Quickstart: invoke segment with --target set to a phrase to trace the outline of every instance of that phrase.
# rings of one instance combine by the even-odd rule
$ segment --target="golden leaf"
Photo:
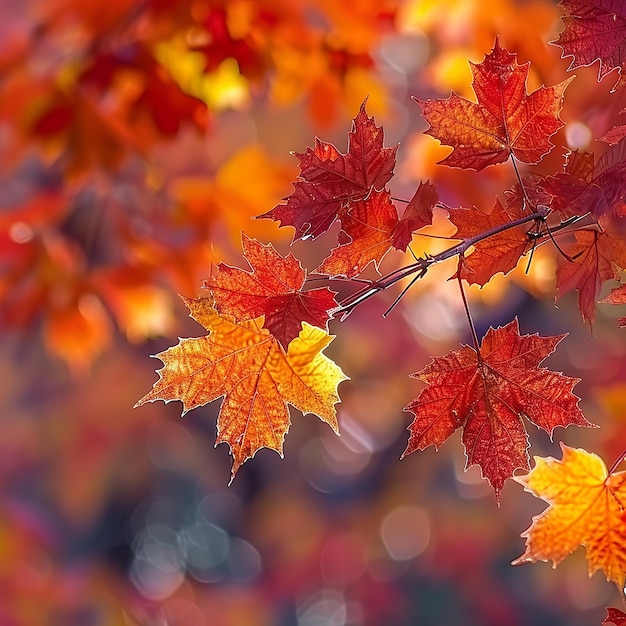
[[[233,458],[231,481],[241,465],[263,447],[272,448],[282,457],[283,442],[291,422],[287,404],[291,404],[303,413],[313,413],[338,432],[335,405],[339,400],[337,385],[347,378],[335,363],[321,353],[334,338],[323,330],[305,323],[298,337],[294,338],[285,351],[280,344],[263,326],[264,317],[237,323],[232,316],[218,314],[208,299],[183,299],[193,317],[210,333],[200,338],[181,339],[177,345],[157,355],[165,363],[154,386],[135,406],[158,400],[180,400],[183,404],[183,413],[223,396],[224,400],[218,417],[216,445],[225,442],[229,444]]]
[[[513,564],[552,560],[555,566],[580,545],[585,545],[590,577],[597,569],[602,569],[608,580],[615,582],[621,590],[626,579],[626,472],[609,473],[601,458],[582,449],[575,449],[562,444],[563,456],[562,460],[535,457],[535,467],[527,475],[514,478],[528,491],[550,503],[548,509],[534,518],[531,526],[522,535],[526,540],[526,551]]]

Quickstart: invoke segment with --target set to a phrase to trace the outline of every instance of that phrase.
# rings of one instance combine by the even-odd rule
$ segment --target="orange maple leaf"
[[[332,252],[314,272],[335,276],[342,275],[348,278],[356,277],[373,261],[377,270],[381,260],[391,248],[394,230],[398,223],[398,214],[388,191],[379,192],[373,191],[367,198],[354,203],[349,211],[340,213],[342,228],[338,240],[340,245],[331,251]]]
[[[522,65],[517,64],[515,55],[500,47],[497,37],[493,49],[479,65],[470,63],[474,79],[473,88],[477,98],[477,104],[453,92],[446,100],[415,100],[422,108],[424,117],[430,126],[426,133],[440,140],[443,144],[453,146],[453,152],[439,163],[445,165],[478,171],[489,165],[504,162],[511,156],[524,163],[535,164],[553,148],[549,138],[564,125],[558,115],[561,109],[563,94],[571,78],[549,88],[542,87],[530,94],[526,93],[526,83],[530,62]]]
[[[304,413],[313,413],[338,432],[335,405],[339,400],[337,386],[346,377],[338,366],[321,353],[334,338],[324,331],[305,323],[298,337],[291,342],[286,352],[264,326],[264,317],[237,323],[232,316],[218,314],[208,299],[183,299],[192,317],[210,333],[200,338],[181,339],[178,344],[157,355],[164,363],[153,389],[137,402],[135,406],[158,400],[168,401],[179,400],[183,403],[183,414],[223,396],[224,400],[218,417],[216,444],[228,442],[233,458],[231,481],[241,465],[263,447],[272,448],[282,457],[283,441],[290,425],[289,403]]]
[[[504,327],[488,330],[478,352],[468,345],[437,358],[414,376],[428,384],[404,410],[414,413],[415,419],[409,427],[410,438],[403,456],[432,445],[438,448],[458,428],[463,428],[463,441],[467,456],[467,466],[477,464],[494,489],[497,500],[505,480],[518,468],[528,469],[528,437],[522,421],[524,417],[551,435],[555,427],[568,425],[593,426],[584,418],[572,389],[577,380],[537,366],[553,352],[564,336],[542,337],[535,335],[520,335],[517,318]]]
[[[413,233],[423,227],[432,224],[433,218],[433,209],[439,201],[439,196],[434,185],[428,180],[420,182],[413,196],[407,205],[402,215],[402,217],[395,226],[393,233],[392,244],[397,250],[405,251],[411,241]]]
[[[626,510],[626,472],[609,473],[601,458],[582,449],[571,448],[561,443],[563,454],[562,460],[535,457],[535,466],[526,476],[514,477],[526,490],[551,504],[543,513],[533,518],[532,524],[522,535],[526,540],[526,551],[513,564],[552,560],[555,567],[580,545],[585,545],[589,576],[601,568],[609,581],[615,582],[621,591],[626,580],[626,525],[624,517]]]
[[[433,208],[438,200],[438,195],[433,185],[427,181],[420,183],[412,199],[407,205],[402,218],[398,218],[397,210],[392,201],[388,190],[380,191],[373,190],[365,199],[353,203],[350,207],[339,212],[342,228],[338,238],[339,244],[315,271],[333,276],[341,275],[350,278],[357,276],[373,261],[378,272],[379,263],[392,247],[405,251],[411,240],[412,233],[422,227],[432,223]]]
[[[526,224],[516,228],[512,228],[494,235],[474,244],[474,250],[463,262],[460,275],[471,284],[478,284],[483,286],[498,272],[505,274],[515,268],[521,256],[530,249],[532,243],[527,234],[530,227]],[[448,209],[450,221],[457,227],[457,232],[452,236],[457,239],[467,239],[522,217],[524,213],[521,208],[512,204],[508,209],[504,208],[498,199],[491,212],[487,214],[476,208],[454,208]]]

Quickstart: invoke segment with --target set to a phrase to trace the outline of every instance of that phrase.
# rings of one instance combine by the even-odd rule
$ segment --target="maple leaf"
[[[417,230],[432,223],[433,217],[433,209],[439,200],[439,197],[435,187],[429,180],[419,183],[417,190],[407,205],[401,219],[395,227],[392,236],[392,245],[399,250],[405,251],[411,241],[413,233]]]
[[[542,187],[551,195],[550,208],[561,213],[566,218],[587,213],[595,203],[601,193],[597,185],[592,184],[595,161],[594,153],[574,151],[567,153],[563,172],[555,175],[546,177],[542,183]]]
[[[399,222],[396,209],[392,202],[388,190],[383,192],[373,192],[368,198],[354,203],[349,210],[341,214],[342,229],[339,235],[339,246],[331,251],[330,256],[325,259],[315,272],[335,276],[342,275],[348,278],[356,277],[373,261],[377,270],[380,262],[392,246],[394,230]]]
[[[568,155],[564,171],[553,176],[548,176],[541,185],[553,198],[549,206],[554,210],[559,211],[565,218],[577,215],[583,215],[589,212],[597,219],[606,216],[620,216],[623,210],[626,193],[626,141],[621,141],[604,152],[596,164],[593,153],[581,153],[574,151]]]
[[[599,63],[598,81],[615,69],[621,75],[613,89],[623,86],[626,80],[626,8],[622,0],[561,0],[560,5],[565,11],[563,18],[565,29],[553,43],[562,48],[562,57],[573,57],[568,70],[591,65],[598,59]]]
[[[559,258],[556,277],[559,297],[575,288],[579,292],[578,303],[583,320],[588,322],[591,327],[595,316],[595,303],[601,289],[603,282],[614,276],[612,262],[622,267],[626,266],[626,244],[605,232],[586,230],[580,230],[575,233],[576,243],[564,249],[571,260]]]
[[[498,272],[505,274],[515,268],[521,256],[531,247],[532,243],[527,234],[529,227],[525,224],[518,228],[511,228],[474,244],[474,250],[468,257],[463,259],[460,276],[471,284],[478,284],[483,286]],[[528,214],[513,206],[506,210],[497,198],[491,213],[487,214],[476,208],[448,208],[449,220],[457,227],[457,232],[452,236],[457,239],[468,239],[478,234],[483,233]]]
[[[480,64],[470,63],[474,79],[473,88],[477,99],[475,103],[452,92],[449,98],[442,100],[416,100],[423,110],[424,117],[430,125],[426,133],[454,148],[451,154],[439,163],[453,167],[480,170],[489,165],[503,162],[512,156],[523,163],[536,164],[554,147],[549,138],[564,125],[558,115],[561,109],[563,94],[571,78],[549,88],[542,87],[530,94],[526,93],[526,83],[530,62],[522,65],[517,64],[515,55],[500,47],[497,37],[493,49]]]
[[[284,203],[257,217],[274,219],[281,222],[281,226],[290,225],[295,228],[294,240],[309,237],[313,238],[326,231],[337,218],[340,209],[365,198],[372,189],[382,190],[393,175],[397,147],[383,148],[384,136],[382,127],[377,127],[373,118],[368,117],[363,102],[349,133],[347,153],[343,154],[332,144],[316,139],[315,147],[302,154],[296,154],[300,162],[300,178],[293,184],[294,190]]]
[[[617,608],[607,607],[607,617],[603,620],[602,624],[612,623],[616,626],[621,626],[626,624],[626,614]]]
[[[616,125],[608,131],[603,136],[598,139],[610,145],[615,145],[621,141],[626,135],[626,125]]]
[[[598,303],[606,303],[616,305],[621,305],[626,304],[626,285],[621,285],[618,287],[613,289],[610,294],[599,300],[598,299]],[[618,325],[621,327],[626,327],[626,316],[618,319]]]
[[[508,213],[520,217],[529,210],[536,211],[541,208],[549,207],[552,197],[543,187],[544,178],[536,175],[528,175],[523,180],[523,186],[518,182],[513,185],[514,186],[504,192],[505,202],[505,208]]]
[[[585,545],[589,576],[601,568],[609,581],[615,582],[622,590],[626,579],[626,525],[623,518],[626,507],[626,472],[609,473],[601,458],[582,449],[571,448],[561,443],[563,454],[562,460],[535,457],[535,466],[526,476],[514,477],[526,490],[551,504],[542,514],[534,517],[531,525],[522,535],[526,540],[526,550],[513,564],[552,560],[555,567],[580,545]]]
[[[432,211],[439,198],[433,185],[428,181],[419,185],[412,199],[408,204],[402,219],[398,219],[397,211],[391,199],[389,191],[373,191],[364,199],[339,212],[342,228],[338,238],[339,244],[315,271],[324,274],[352,278],[360,274],[373,261],[377,272],[381,260],[392,247],[405,251],[414,231],[432,222]]]
[[[216,444],[228,442],[233,458],[231,481],[241,465],[264,446],[276,450],[282,458],[283,441],[290,425],[288,403],[304,413],[313,413],[338,432],[335,405],[339,400],[337,385],[347,378],[338,366],[321,353],[334,338],[324,331],[305,323],[298,337],[292,341],[286,352],[264,326],[263,317],[237,323],[232,316],[220,315],[205,298],[195,299],[183,298],[192,318],[201,324],[208,332],[207,336],[179,340],[178,344],[157,355],[164,363],[153,389],[137,402],[135,406],[158,400],[180,400],[183,404],[183,413],[223,396],[224,400],[218,417]]]
[[[529,469],[528,437],[522,421],[523,417],[551,435],[555,427],[571,425],[590,426],[578,406],[578,399],[571,391],[577,380],[537,366],[554,351],[557,345],[565,336],[541,337],[536,334],[520,336],[517,318],[503,327],[488,330],[478,352],[468,345],[435,359],[421,371],[412,375],[428,385],[404,410],[414,413],[415,419],[409,427],[410,435],[408,445],[402,456],[433,445],[437,448],[458,428],[463,428],[462,440],[466,450],[468,467],[475,464],[481,467],[482,473],[492,486],[498,499],[504,482],[517,468]]]
[[[291,340],[298,336],[302,328],[303,321],[327,331],[330,310],[336,307],[335,293],[326,287],[302,292],[307,273],[291,253],[286,257],[280,256],[271,244],[265,245],[242,234],[242,243],[244,255],[251,267],[251,272],[220,263],[216,272],[205,281],[205,286],[209,289],[214,300],[214,305],[219,313],[233,315],[238,322],[245,321],[264,316],[264,326],[286,350]]]

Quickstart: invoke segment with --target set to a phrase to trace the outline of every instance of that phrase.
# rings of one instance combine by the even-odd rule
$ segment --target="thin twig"
[[[420,273],[413,277],[411,281],[407,284],[394,301],[388,309],[383,313],[382,317],[385,318],[389,315],[416,281],[420,279],[426,274],[427,268],[424,268]]]

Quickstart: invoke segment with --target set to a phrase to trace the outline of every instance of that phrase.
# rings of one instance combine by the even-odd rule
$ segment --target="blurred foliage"
[[[344,150],[346,131],[365,97],[390,146],[400,143],[393,194],[410,199],[419,181],[432,178],[445,204],[487,209],[516,179],[508,162],[476,174],[435,165],[450,151],[422,132],[426,126],[410,97],[446,97],[451,89],[471,98],[469,61],[480,62],[496,37],[523,62],[531,60],[528,91],[564,80],[568,63],[549,42],[562,30],[561,9],[548,0],[347,0],[30,0],[0,3],[0,291],[2,430],[0,445],[0,621],[3,625],[338,626],[462,624],[466,626],[598,625],[618,593],[599,574],[588,580],[581,550],[553,571],[547,564],[513,568],[508,564],[523,550],[519,535],[542,506],[514,483],[503,489],[500,510],[475,468],[466,473],[458,440],[397,461],[406,443],[409,417],[400,410],[416,394],[416,383],[406,375],[470,337],[450,266],[435,267],[386,320],[380,317],[398,293],[382,294],[330,328],[338,336],[327,352],[352,379],[341,386],[340,439],[310,416],[295,419],[283,459],[261,450],[226,489],[230,464],[225,446],[212,450],[218,408],[209,405],[180,420],[177,405],[130,408],[154,379],[154,363],[145,357],[165,349],[173,337],[199,334],[176,295],[197,296],[215,261],[241,265],[241,230],[287,253],[289,235],[267,220],[251,221],[289,195],[297,167],[289,151],[303,151],[317,133]],[[549,367],[583,379],[576,389],[588,419],[602,427],[590,432],[563,431],[559,437],[600,454],[609,464],[624,451],[626,405],[626,349],[612,306],[599,307],[592,340],[569,295],[553,307],[555,260],[540,247],[530,267],[470,290],[479,334],[518,315],[523,333],[570,334]],[[560,115],[566,124],[553,141],[570,149],[595,149],[594,140],[622,121],[626,90],[610,95],[611,77],[597,83],[597,68],[578,68]],[[307,268],[316,268],[329,253],[332,235],[295,243],[291,249]],[[562,171],[562,150],[555,149],[535,171]],[[414,238],[415,253],[436,253],[446,242]],[[557,446],[538,433],[533,453],[559,455]],[[437,213],[431,233],[449,236],[451,226]],[[384,259],[388,270],[412,258],[398,252]]]

